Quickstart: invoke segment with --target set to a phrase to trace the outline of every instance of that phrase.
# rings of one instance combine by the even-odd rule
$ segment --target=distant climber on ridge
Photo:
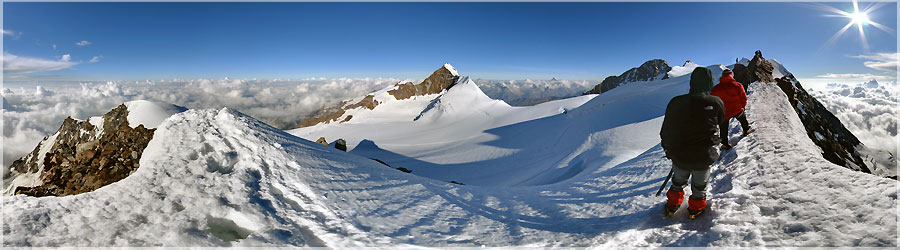
[[[723,72],[719,83],[712,88],[711,95],[719,97],[723,102],[725,106],[725,119],[719,124],[721,144],[721,149],[727,150],[733,147],[728,142],[728,128],[731,118],[735,118],[739,121],[743,132],[744,137],[751,132],[747,119],[744,113],[744,109],[747,103],[747,98],[745,90],[742,84],[734,79],[731,70],[725,69]]]
[[[660,133],[662,146],[665,151],[666,157],[672,160],[673,165],[672,174],[672,184],[666,195],[668,199],[665,207],[666,215],[670,216],[674,214],[683,202],[686,187],[690,177],[692,194],[689,200],[689,217],[694,218],[702,214],[706,206],[706,193],[711,164],[719,158],[719,151],[716,147],[720,142],[720,137],[716,135],[720,124],[725,118],[725,106],[720,98],[709,95],[713,82],[712,72],[704,67],[698,67],[691,73],[689,94],[673,97],[668,104]]]

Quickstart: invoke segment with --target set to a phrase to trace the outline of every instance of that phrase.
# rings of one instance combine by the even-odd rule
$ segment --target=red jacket
[[[725,118],[731,118],[741,113],[746,105],[747,101],[746,93],[741,83],[737,81],[730,75],[726,75],[720,78],[720,83],[713,87],[710,94],[718,97],[723,101],[725,108]]]

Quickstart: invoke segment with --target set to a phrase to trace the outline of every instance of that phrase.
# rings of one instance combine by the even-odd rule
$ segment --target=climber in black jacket
[[[725,119],[723,102],[717,97],[709,95],[713,85],[713,79],[711,71],[704,67],[696,67],[691,75],[689,93],[674,97],[668,104],[660,133],[663,148],[667,158],[671,159],[673,163],[672,185],[667,193],[668,200],[665,207],[667,215],[673,215],[684,199],[684,190],[690,177],[692,194],[689,203],[689,216],[693,218],[701,214],[706,206],[706,193],[710,167],[719,157],[719,152],[717,147],[720,142],[720,138],[717,134],[721,122]]]

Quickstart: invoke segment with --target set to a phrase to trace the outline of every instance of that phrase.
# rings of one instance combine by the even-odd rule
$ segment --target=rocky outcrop
[[[338,139],[335,143],[335,148],[346,152],[347,150],[347,146],[346,141],[342,139]]]
[[[348,116],[341,120],[347,110],[349,110],[361,107],[372,110],[380,103],[374,99],[374,95],[368,95],[361,100],[355,103],[347,105],[347,101],[341,103],[341,108],[334,109],[326,109],[321,111],[316,115],[310,118],[305,119],[298,123],[294,128],[306,127],[315,125],[321,123],[328,123],[340,120],[341,123],[349,121],[353,116]]]
[[[743,64],[739,63],[737,60],[732,71],[733,73],[733,77],[734,77],[736,81],[740,82],[743,86],[745,90],[746,90],[751,82],[751,76],[749,68]]]
[[[803,124],[807,132],[808,137],[820,148],[825,159],[835,164],[866,173],[873,173],[872,168],[863,159],[862,155],[858,150],[862,144],[841,122],[834,114],[829,111],[817,100],[805,90],[797,79],[792,74],[774,80],[786,95]]]
[[[408,99],[413,96],[419,96],[439,93],[446,89],[448,89],[456,83],[460,76],[453,67],[448,64],[446,64],[435,71],[427,78],[417,85],[409,82],[401,84],[396,84],[396,88],[387,92],[393,96],[398,100]]]
[[[4,181],[10,181],[19,175],[33,175],[38,178],[34,186],[10,186],[15,194],[22,194],[34,196],[63,196],[89,192],[127,177],[139,168],[139,160],[148,142],[152,139],[155,129],[148,129],[141,125],[131,128],[127,119],[129,111],[124,103],[102,116],[102,124],[96,124],[89,121],[76,121],[70,117],[65,120],[57,133],[46,139],[30,154],[14,162],[5,176]]]
[[[754,56],[750,61],[748,67],[750,78],[747,84],[754,82],[775,82],[773,75],[774,68],[772,64],[767,60],[763,57],[761,51],[757,50]]]
[[[622,84],[631,82],[661,80],[669,78],[667,74],[672,68],[665,60],[659,59],[654,59],[646,62],[638,67],[630,69],[618,76],[610,76],[606,78],[592,89],[584,93],[584,95],[591,94],[599,94],[610,90]]]
[[[327,140],[326,141],[325,137],[321,137],[315,142],[323,145],[328,145]]]

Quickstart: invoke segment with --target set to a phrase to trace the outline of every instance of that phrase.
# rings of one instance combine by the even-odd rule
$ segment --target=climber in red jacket
[[[725,110],[725,118],[719,125],[722,149],[726,150],[732,147],[728,141],[728,126],[731,118],[737,118],[743,130],[744,137],[751,132],[747,119],[744,113],[744,109],[747,102],[747,96],[742,84],[734,79],[731,70],[725,69],[722,74],[719,84],[713,87],[710,94],[718,97],[724,102]]]

